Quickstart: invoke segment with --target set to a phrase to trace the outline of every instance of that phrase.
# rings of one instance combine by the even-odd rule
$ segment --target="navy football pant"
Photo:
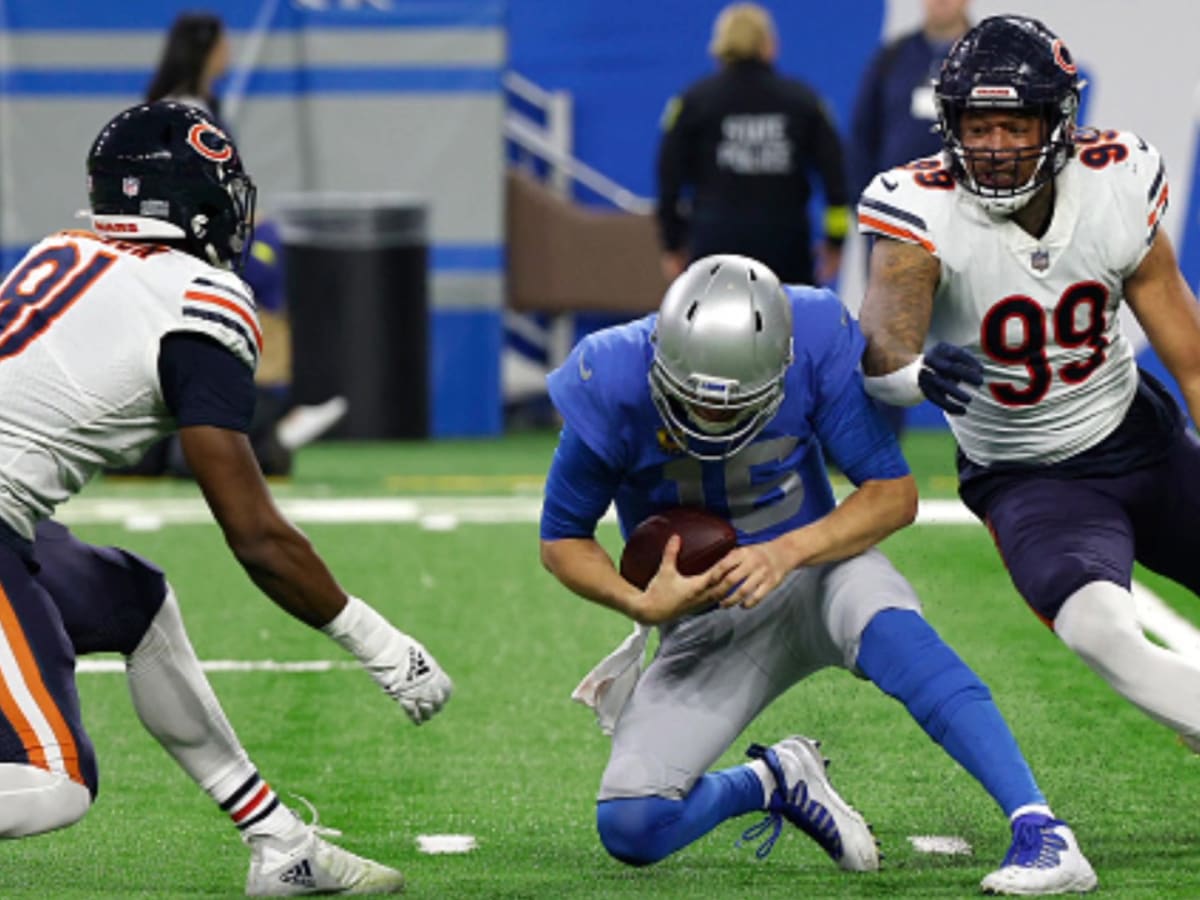
[[[82,724],[74,676],[75,659],[78,654],[105,651],[132,653],[163,602],[167,585],[161,571],[135,555],[115,548],[97,548],[78,540],[57,522],[39,524],[33,551],[41,569],[34,575],[16,552],[0,544],[0,762],[23,763],[62,773],[97,794],[98,777],[94,750]]]
[[[1067,479],[1021,475],[1003,476],[983,509],[973,510],[988,526],[1015,586],[1038,617],[1051,625],[1066,599],[1081,587],[1095,581],[1108,581],[1130,589],[1134,560],[1200,594],[1200,557],[1195,542],[1200,529],[1200,444],[1188,433],[1179,433],[1162,463],[1115,476]]]

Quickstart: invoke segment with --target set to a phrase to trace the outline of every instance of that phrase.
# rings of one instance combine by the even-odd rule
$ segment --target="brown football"
[[[630,582],[643,590],[658,571],[664,547],[672,534],[679,534],[682,541],[676,564],[679,571],[686,576],[699,574],[709,568],[737,545],[736,531],[728,521],[703,509],[687,507],[679,507],[662,511],[645,519],[634,529],[624,547],[620,562],[620,574]]]

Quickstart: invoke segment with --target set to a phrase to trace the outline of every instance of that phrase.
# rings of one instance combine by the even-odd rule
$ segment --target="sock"
[[[223,778],[208,792],[230,818],[246,840],[262,837],[273,837],[285,840],[295,837],[302,832],[303,825],[295,814],[278,800],[278,796],[256,770],[251,769],[249,776],[237,782],[231,777]]]
[[[597,804],[597,826],[603,845],[613,857],[630,865],[641,866],[659,861],[699,838],[727,819],[763,808],[763,787],[758,775],[748,764],[703,775],[684,799],[678,800],[654,796],[605,800]]]
[[[126,659],[128,685],[135,710],[146,728],[180,766],[221,808],[227,811],[239,829],[253,828],[255,833],[285,834],[296,819],[262,780],[229,723],[203,671],[185,631],[175,595],[169,587],[164,602],[137,647]]]
[[[928,735],[982,785],[1009,817],[1019,808],[1031,804],[1045,806],[1045,799],[1015,739],[986,687],[919,614],[911,610],[887,609],[875,615],[862,634],[857,665],[882,691],[899,700]]]

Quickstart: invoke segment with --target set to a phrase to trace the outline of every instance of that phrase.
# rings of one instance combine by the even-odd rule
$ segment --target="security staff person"
[[[830,283],[837,278],[841,246],[850,222],[840,138],[821,100],[811,88],[799,81],[781,76],[773,69],[779,47],[771,14],[755,3],[736,3],[725,8],[716,19],[709,51],[720,64],[720,71],[698,82],[669,102],[663,116],[664,133],[658,156],[658,219],[665,277],[673,280],[691,260],[717,253],[735,253],[760,259],[786,283]],[[816,270],[808,218],[811,169],[818,172],[826,199],[824,237]]]

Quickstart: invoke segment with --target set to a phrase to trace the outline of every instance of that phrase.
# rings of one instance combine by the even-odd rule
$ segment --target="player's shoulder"
[[[656,318],[653,314],[630,322],[601,329],[585,336],[578,343],[561,366],[551,373],[548,380],[555,400],[575,392],[585,392],[601,396],[610,401],[618,400],[634,385],[638,389],[644,388],[651,335]]]
[[[830,350],[842,346],[845,340],[857,331],[857,324],[847,308],[835,292],[825,288],[795,285],[789,285],[784,287],[791,303],[792,311],[794,351],[797,356],[821,357]]]
[[[866,233],[875,233],[924,246],[932,252],[936,243],[933,236],[940,224],[952,217],[958,202],[956,181],[945,166],[941,155],[937,153],[879,173],[871,180],[859,200],[858,211],[859,230]]]
[[[262,350],[263,340],[255,301],[251,290],[235,273],[194,260],[199,265],[188,270],[189,277],[183,285],[180,311],[182,329],[201,333],[219,342],[252,368],[256,367]]]
[[[1157,193],[1165,187],[1166,171],[1161,153],[1153,144],[1133,132],[1091,127],[1076,129],[1074,139],[1076,168],[1089,183],[1104,182],[1109,184],[1112,191],[1144,191],[1146,201],[1152,201]]]

